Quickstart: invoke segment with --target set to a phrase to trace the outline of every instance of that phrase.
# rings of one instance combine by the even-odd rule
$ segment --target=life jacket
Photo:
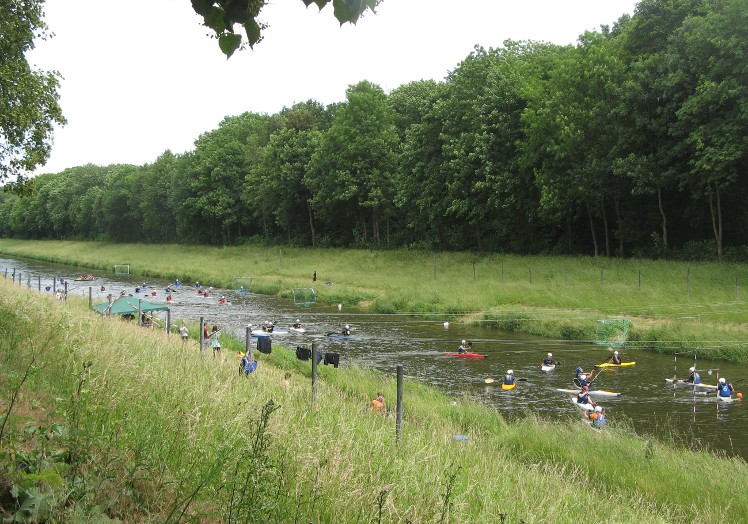
[[[514,384],[515,380],[514,376],[512,375],[505,375],[503,379],[503,383],[507,385],[511,385]]]
[[[578,395],[577,400],[577,402],[581,404],[585,404],[589,403],[589,394],[585,392],[582,394]]]
[[[552,358],[547,358],[543,361],[544,365],[553,365],[553,362]]]
[[[598,415],[593,419],[593,426],[599,428],[604,426],[606,421],[605,415],[601,412],[596,414]]]
[[[724,397],[729,397],[731,394],[732,389],[731,388],[729,384],[725,383],[718,385],[719,395],[719,396]]]

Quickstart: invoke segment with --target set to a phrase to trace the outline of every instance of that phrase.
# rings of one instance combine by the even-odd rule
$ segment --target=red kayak
[[[446,352],[441,355],[454,357],[471,358],[484,358],[487,356],[486,355],[478,353],[466,352],[467,353],[450,352]]]

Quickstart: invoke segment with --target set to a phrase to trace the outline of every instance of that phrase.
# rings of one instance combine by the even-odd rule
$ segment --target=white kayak
[[[594,410],[594,406],[592,404],[586,403],[587,404],[582,404],[578,403],[578,397],[574,396],[570,398],[572,402],[575,406],[584,411],[590,412]]]
[[[297,328],[293,327],[291,327],[288,329],[292,332],[298,333],[302,334],[306,332],[305,328],[301,327]]]
[[[717,395],[716,397],[716,401],[719,402],[728,403],[735,402],[742,399],[742,398],[729,396],[730,397],[724,397]]]
[[[251,336],[254,337],[265,337],[273,335],[281,335],[290,333],[288,331],[280,330],[275,330],[275,329],[271,332],[260,330],[254,330],[251,332]]]
[[[617,397],[623,394],[619,392],[613,392],[605,390],[589,390],[588,393],[589,395],[593,395],[611,397]],[[578,393],[580,389],[569,389],[557,388],[557,391],[565,393]]]
[[[702,384],[694,384],[681,379],[677,379],[667,378],[665,382],[675,387],[682,387],[695,388],[705,390],[716,390],[718,386],[714,385]]]
[[[545,364],[541,365],[541,371],[547,372],[552,371],[555,369],[556,365],[554,364],[549,365]]]

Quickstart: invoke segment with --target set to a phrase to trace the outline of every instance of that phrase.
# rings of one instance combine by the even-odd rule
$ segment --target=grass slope
[[[574,523],[589,520],[614,523],[741,522],[748,520],[748,499],[739,493],[748,480],[746,462],[641,439],[623,424],[598,434],[571,416],[567,423],[549,423],[533,418],[508,424],[495,411],[466,399],[452,400],[426,386],[405,381],[402,439],[397,443],[393,414],[375,415],[366,409],[376,391],[383,391],[391,407],[396,395],[394,379],[367,370],[321,368],[315,403],[311,401],[310,369],[290,351],[276,346],[272,355],[262,355],[258,370],[246,380],[236,372],[241,342],[226,338],[222,357],[200,356],[194,339],[183,347],[180,339],[89,312],[84,300],[59,301],[0,281],[0,414],[0,500],[3,519],[18,511],[27,521],[82,522],[304,522],[451,523],[508,521]],[[282,384],[285,371],[293,372],[289,386]]]

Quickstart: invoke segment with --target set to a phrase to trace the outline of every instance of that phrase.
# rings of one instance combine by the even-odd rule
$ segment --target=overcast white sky
[[[411,81],[423,79],[442,80],[476,45],[499,48],[506,39],[547,41],[559,44],[573,44],[581,32],[613,24],[623,13],[634,14],[635,0],[384,0],[374,15],[368,14],[356,25],[339,26],[329,5],[320,13],[314,5],[307,9],[300,0],[275,0],[261,11],[261,20],[271,25],[260,44],[226,60],[187,0],[46,0],[46,22],[55,37],[39,44],[28,60],[41,69],[57,69],[62,75],[60,102],[69,124],[56,131],[50,161],[36,173],[57,172],[76,165],[126,163],[140,165],[152,162],[167,149],[175,153],[189,151],[198,135],[216,128],[224,116],[252,112],[272,114],[293,103],[313,99],[324,104],[343,101],[348,86],[366,79],[388,91]]]

